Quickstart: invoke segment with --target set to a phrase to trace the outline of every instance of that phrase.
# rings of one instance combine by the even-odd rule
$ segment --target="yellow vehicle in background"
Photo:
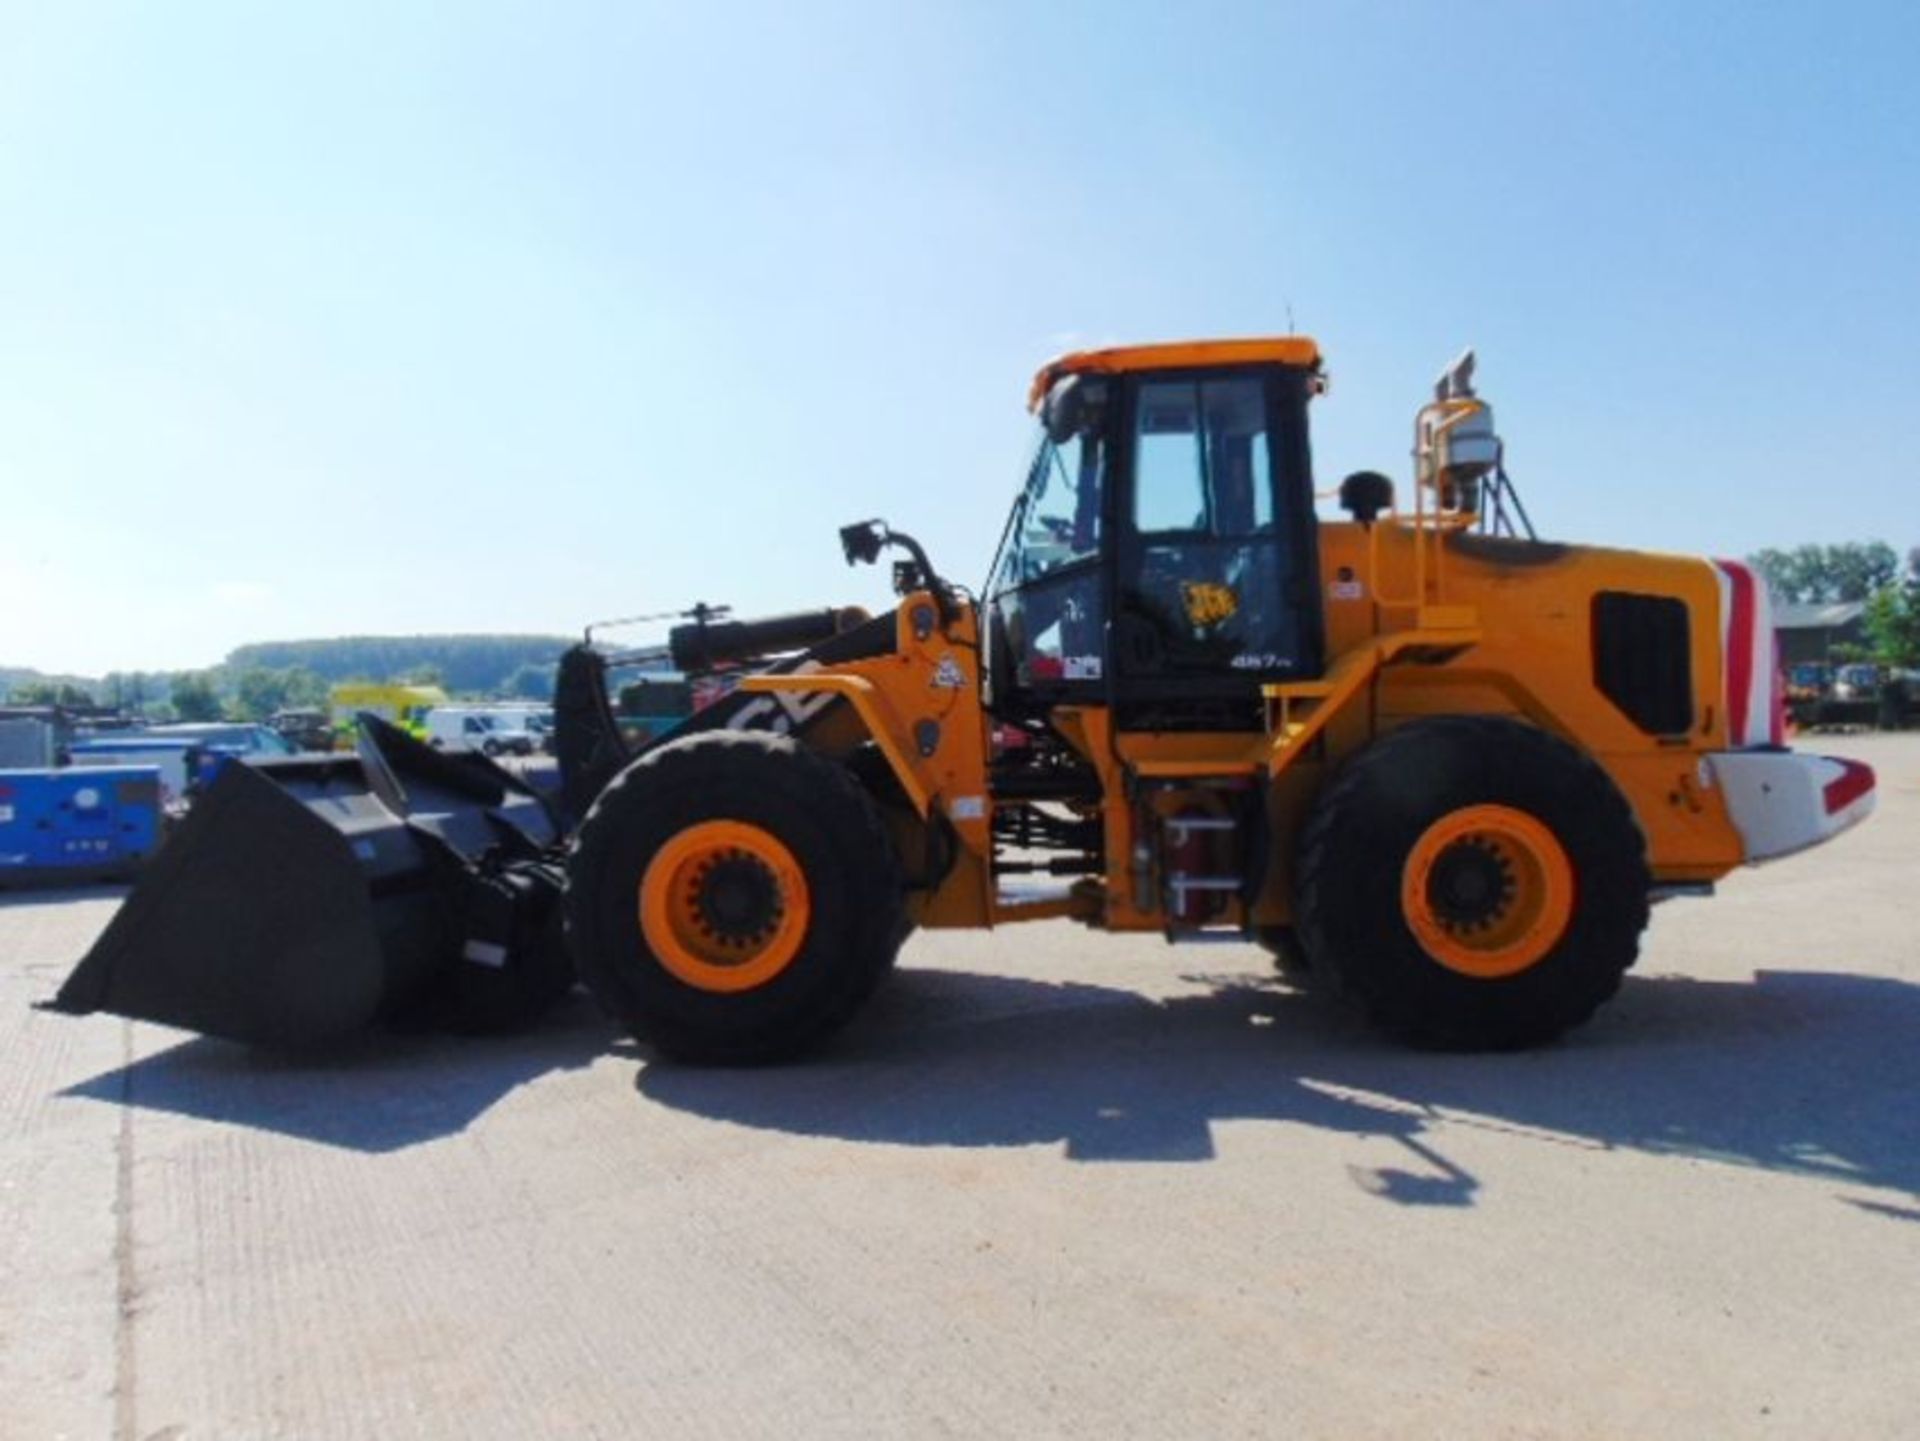
[[[420,739],[426,739],[426,715],[433,707],[446,705],[450,699],[443,689],[433,685],[349,682],[334,686],[329,694],[336,732],[351,749],[355,716],[370,713]]]

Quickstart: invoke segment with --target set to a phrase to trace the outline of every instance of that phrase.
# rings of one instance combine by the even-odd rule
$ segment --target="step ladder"
[[[1239,893],[1245,884],[1241,877],[1198,875],[1168,870],[1163,879],[1163,905],[1169,918],[1184,914],[1188,897],[1191,893]],[[1185,844],[1191,834],[1206,832],[1232,832],[1238,828],[1238,822],[1229,817],[1207,816],[1171,816],[1162,821],[1166,842],[1176,849]]]

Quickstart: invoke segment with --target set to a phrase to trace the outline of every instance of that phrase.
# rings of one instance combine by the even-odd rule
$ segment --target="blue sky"
[[[1326,347],[1334,388],[1314,413],[1319,484],[1366,466],[1403,474],[1411,415],[1442,363],[1471,342],[1525,496],[1543,530],[1568,539],[1717,554],[1869,536],[1920,544],[1920,476],[1908,452],[1920,378],[1920,9],[1912,6],[1310,4],[1306,5],[38,5],[0,8],[0,662],[78,671],[210,664],[242,641],[359,632],[576,629],[589,619],[712,601],[751,611],[886,598],[877,574],[843,569],[834,527],[876,513],[922,537],[945,570],[980,579],[1027,448],[1026,380],[1052,351],[1096,342],[1285,331],[1289,317]]]

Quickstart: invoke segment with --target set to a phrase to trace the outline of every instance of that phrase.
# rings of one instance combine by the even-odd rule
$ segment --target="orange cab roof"
[[[1029,396],[1029,408],[1036,408],[1052,385],[1063,375],[1079,373],[1115,373],[1261,363],[1317,368],[1322,357],[1316,342],[1304,336],[1288,336],[1204,341],[1188,341],[1135,345],[1074,352],[1056,358],[1037,372]]]

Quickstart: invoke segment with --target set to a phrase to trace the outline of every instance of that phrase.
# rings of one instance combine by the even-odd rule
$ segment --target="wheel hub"
[[[714,862],[698,884],[696,904],[704,929],[724,944],[746,946],[764,935],[778,922],[781,909],[778,880],[761,862],[744,855],[731,855]]]
[[[1428,885],[1428,901],[1439,921],[1450,930],[1480,930],[1492,925],[1514,898],[1515,882],[1512,863],[1483,840],[1474,837],[1451,845],[1434,862]]]
[[[1416,942],[1441,966],[1477,979],[1499,979],[1525,971],[1551,954],[1573,919],[1577,889],[1572,863],[1555,833],[1536,816],[1503,804],[1468,805],[1438,817],[1415,841],[1401,870],[1401,911]]]
[[[638,901],[642,935],[649,956],[675,978],[696,989],[723,995],[751,990],[780,976],[800,953],[812,919],[811,889],[791,849],[768,829],[748,822],[716,818],[688,825],[659,847],[641,875]]]

